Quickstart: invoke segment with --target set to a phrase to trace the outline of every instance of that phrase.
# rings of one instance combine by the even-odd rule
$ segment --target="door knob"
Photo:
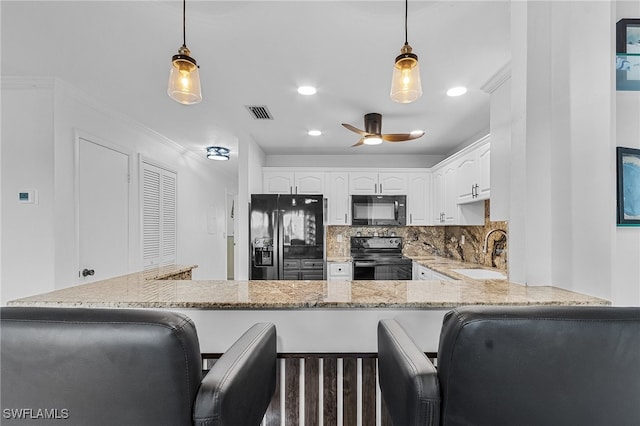
[[[92,276],[96,273],[95,272],[93,269],[86,269],[86,268],[81,272],[83,277]]]

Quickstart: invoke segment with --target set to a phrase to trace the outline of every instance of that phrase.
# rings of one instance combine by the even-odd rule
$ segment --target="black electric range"
[[[412,280],[412,260],[402,255],[402,238],[395,236],[388,237],[372,236],[356,236],[350,238],[351,246],[350,252],[353,262],[353,274],[354,280]]]

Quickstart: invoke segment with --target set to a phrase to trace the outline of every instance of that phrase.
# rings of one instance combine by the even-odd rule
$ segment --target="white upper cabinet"
[[[487,143],[478,149],[479,177],[477,191],[478,199],[490,199],[490,183],[491,167],[490,160],[491,158],[490,143]]]
[[[263,171],[263,192],[266,194],[324,194],[324,187],[325,177],[323,172],[306,172],[280,171],[271,170],[267,171]]]
[[[294,184],[294,173],[282,171],[275,172],[271,171],[263,171],[263,192],[266,194],[290,194]]]
[[[434,225],[454,225],[458,224],[458,209],[457,202],[456,179],[457,166],[453,163],[448,163],[442,165],[437,168],[433,169],[432,176],[432,185],[433,203],[432,216]]]
[[[349,173],[345,172],[328,172],[326,175],[326,185],[328,190],[326,196],[328,204],[327,217],[326,221],[328,225],[350,225],[350,208],[349,185]]]
[[[460,157],[457,162],[457,204],[463,204],[488,199],[490,195],[490,147],[489,138],[486,139]]]
[[[295,172],[294,179],[295,194],[324,194],[325,190],[324,186],[325,184],[325,174],[316,172]]]
[[[407,196],[407,225],[421,226],[430,224],[429,216],[430,184],[430,174],[426,172],[407,173],[407,183],[408,187]]]
[[[407,173],[400,172],[396,173],[388,172],[384,173],[368,172],[349,172],[349,192],[353,195],[407,195]]]
[[[457,177],[456,172],[456,168],[452,165],[447,165],[444,169],[444,199],[443,203],[444,209],[444,225],[454,225],[458,224],[458,210],[456,192],[455,190]]]

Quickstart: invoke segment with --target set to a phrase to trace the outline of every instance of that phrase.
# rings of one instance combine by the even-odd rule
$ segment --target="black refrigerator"
[[[250,213],[250,280],[325,280],[324,219],[324,204],[322,195],[299,195],[253,194],[251,198]]]

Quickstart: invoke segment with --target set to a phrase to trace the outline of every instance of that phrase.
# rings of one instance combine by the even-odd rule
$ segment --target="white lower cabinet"
[[[327,280],[352,280],[352,262],[327,262],[328,268]]]
[[[416,262],[413,262],[413,280],[437,280],[452,281],[453,279],[443,274],[433,270]]]

